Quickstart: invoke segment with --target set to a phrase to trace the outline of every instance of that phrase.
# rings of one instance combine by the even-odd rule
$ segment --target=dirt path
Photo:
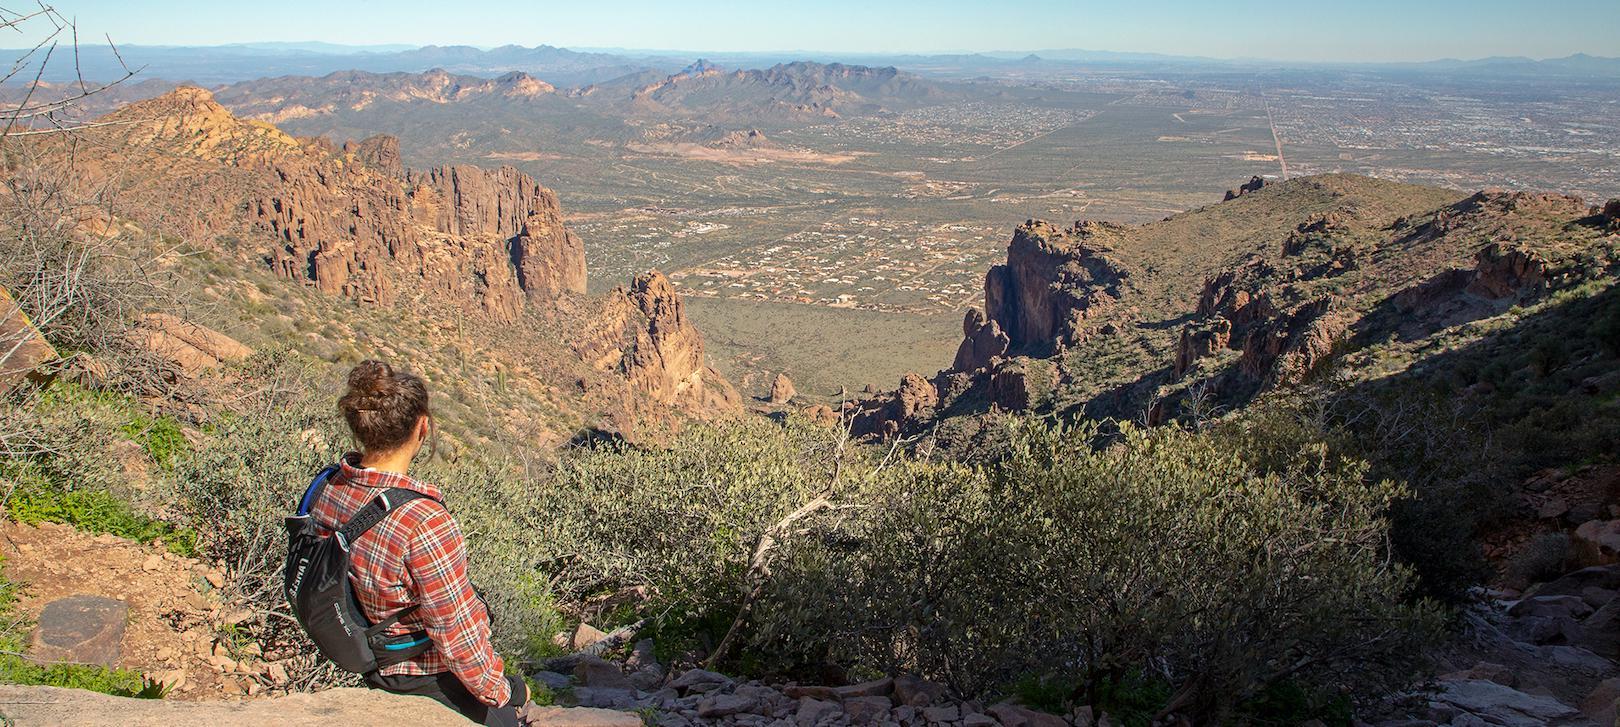
[[[211,594],[210,576],[220,582],[220,574],[194,559],[182,558],[156,545],[144,545],[110,535],[88,535],[63,524],[43,523],[36,527],[0,520],[0,550],[5,554],[5,577],[21,584],[17,609],[32,622],[47,602],[74,595],[93,595],[125,601],[131,610],[117,665],[172,684],[171,698],[185,700],[217,699],[261,691],[265,676],[237,673],[235,660],[214,654],[226,650],[215,645],[216,633],[210,624],[222,623],[232,618]]]

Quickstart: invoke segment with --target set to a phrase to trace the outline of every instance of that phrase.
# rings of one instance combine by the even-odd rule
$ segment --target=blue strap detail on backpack
[[[297,512],[297,516],[305,516],[309,514],[309,509],[325,485],[341,468],[335,464],[322,469],[314,478],[301,499]]]
[[[428,637],[423,637],[413,641],[394,644],[382,644],[381,648],[392,651],[397,651],[409,649],[429,643],[431,639]]]

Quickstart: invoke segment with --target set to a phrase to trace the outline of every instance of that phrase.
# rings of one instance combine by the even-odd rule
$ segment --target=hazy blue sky
[[[1304,60],[1411,60],[1498,55],[1560,56],[1575,52],[1620,56],[1620,0],[1162,0],[1155,2],[1067,0],[819,0],[812,2],[701,0],[658,2],[647,0],[413,0],[342,2],[326,0],[59,0],[57,9],[78,19],[83,35],[99,38],[105,31],[119,43],[204,45],[257,41],[321,41],[357,44],[384,43],[498,45],[509,44],[711,50],[801,50],[906,52],[1019,50],[1065,48]]]

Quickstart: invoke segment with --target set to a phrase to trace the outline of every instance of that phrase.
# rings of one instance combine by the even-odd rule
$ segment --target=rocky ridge
[[[493,169],[457,164],[417,170],[405,168],[397,138],[382,135],[338,145],[324,138],[294,138],[264,122],[236,117],[201,88],[186,87],[115,112],[98,128],[97,153],[82,155],[79,173],[88,185],[114,181],[122,206],[116,218],[101,222],[107,228],[174,230],[193,244],[210,245],[221,258],[377,311],[409,311],[414,319],[429,322],[427,351],[446,351],[444,338],[476,340],[501,355],[472,357],[464,345],[455,346],[460,369],[477,359],[505,396],[526,409],[530,400],[573,421],[564,427],[609,416],[627,431],[640,419],[662,419],[674,407],[704,416],[741,409],[734,391],[704,360],[701,336],[663,276],[646,276],[600,299],[587,298],[584,242],[566,227],[557,194],[511,166]],[[578,391],[565,395],[549,379],[507,386],[510,371],[578,378]],[[565,356],[598,363],[610,350],[623,354],[583,378]],[[529,423],[520,435],[553,442],[567,435],[532,432],[540,423]],[[244,305],[261,306],[264,292],[244,289]],[[560,340],[534,336],[537,330],[554,328]],[[328,348],[343,341],[316,341]]]
[[[637,276],[628,287],[622,286],[609,293],[574,346],[581,357],[599,370],[619,372],[632,387],[651,401],[697,413],[733,412],[741,410],[741,397],[726,379],[706,363],[702,336],[686,314],[685,306],[667,277],[656,271]]]
[[[322,139],[295,140],[266,125],[236,118],[201,88],[183,87],[155,100],[129,106],[107,117],[110,123],[133,123],[139,138],[124,141],[186,154],[199,161],[223,164],[241,180],[248,226],[275,236],[280,244],[268,254],[271,268],[284,277],[306,281],[325,292],[383,306],[396,305],[402,293],[454,303],[505,322],[516,319],[527,301],[585,292],[584,244],[563,226],[557,195],[510,166],[491,171],[468,165],[445,166],[420,172],[402,168],[397,138],[379,136],[337,147]],[[241,213],[238,201],[226,199],[204,214],[228,224]]]
[[[1257,178],[1228,194],[1226,202],[1137,227],[1082,221],[1065,228],[1032,219],[1013,232],[1005,262],[986,273],[984,311],[967,311],[962,340],[951,366],[930,379],[909,374],[900,389],[856,403],[861,434],[916,432],[937,420],[933,414],[1052,408],[1061,397],[1092,416],[1142,417],[1154,424],[1179,416],[1191,395],[1238,406],[1263,390],[1302,383],[1342,353],[1379,344],[1392,334],[1400,341],[1420,341],[1462,323],[1502,314],[1610,269],[1616,263],[1613,215],[1569,196],[1489,190],[1426,210],[1418,205],[1439,190],[1411,193],[1392,183],[1340,175],[1273,183]],[[1226,228],[1221,239],[1205,241],[1182,236],[1215,225]],[[1091,372],[1085,359],[1105,353],[1122,364]],[[1196,260],[1214,254],[1227,259],[1196,274]],[[1291,211],[1295,222],[1280,235],[1274,225]]]
[[[340,71],[317,77],[288,76],[247,81],[220,88],[219,100],[243,116],[272,123],[334,114],[340,111],[358,111],[380,103],[420,103],[443,104],[471,102],[490,99],[509,103],[527,101],[557,93],[552,85],[521,71],[515,71],[493,78],[454,74],[439,67],[420,73],[375,73],[363,71]]]

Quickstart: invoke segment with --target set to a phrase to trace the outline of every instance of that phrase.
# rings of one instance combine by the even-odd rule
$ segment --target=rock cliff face
[[[517,169],[452,164],[417,171],[404,167],[398,139],[384,135],[338,145],[322,138],[294,139],[267,123],[235,117],[202,89],[184,86],[167,95],[115,111],[97,131],[106,153],[85,166],[102,181],[125,169],[165,165],[161,174],[135,174],[121,198],[132,221],[169,229],[183,225],[188,238],[221,241],[221,251],[245,265],[266,265],[277,275],[334,295],[431,321],[464,320],[488,348],[516,360],[540,361],[576,380],[581,403],[593,408],[577,410],[583,420],[631,415],[625,427],[668,416],[670,406],[702,414],[740,409],[736,391],[705,363],[702,339],[666,278],[649,274],[599,300],[586,297],[586,264],[582,241],[566,227],[557,195]],[[530,329],[508,325],[519,321],[567,331],[560,340],[537,340]],[[582,355],[607,377],[572,368],[572,354]],[[551,396],[555,386],[536,387],[537,396]],[[522,86],[523,78],[508,77],[499,83]]]
[[[158,147],[181,148],[194,157],[230,166],[243,186],[247,223],[274,235],[280,244],[267,255],[272,269],[282,276],[306,281],[325,292],[379,305],[393,305],[404,295],[451,302],[499,320],[515,320],[526,302],[585,292],[585,262],[582,242],[564,227],[557,195],[514,168],[484,169],[469,165],[445,166],[421,172],[403,169],[397,140],[383,135],[336,148],[324,139],[294,140],[265,124],[236,119],[202,89],[183,87],[165,96],[115,112],[118,121],[140,120],[146,142]],[[216,211],[216,217],[230,217],[229,209]]]
[[[617,370],[632,388],[654,402],[677,407],[700,415],[741,411],[741,397],[728,381],[706,364],[702,335],[686,315],[684,304],[664,274],[652,272],[637,276],[628,287],[619,287],[609,294],[600,312],[592,317],[592,326],[575,345],[577,352],[600,370]]]
[[[1345,376],[1358,376],[1387,362],[1391,368],[1422,365],[1425,358],[1481,332],[1464,324],[1536,305],[1558,290],[1611,278],[1616,268],[1620,201],[1597,207],[1561,194],[1486,191],[1460,199],[1444,191],[1344,175],[1323,175],[1272,184],[1256,177],[1227,195],[1244,200],[1215,205],[1134,227],[1082,221],[1066,228],[1031,220],[1015,230],[1005,261],[986,275],[984,311],[969,311],[963,320],[963,338],[951,366],[931,379],[916,378],[900,391],[870,395],[856,405],[858,429],[876,434],[915,433],[951,417],[1000,410],[1057,410],[1097,418],[1144,419],[1150,423],[1240,408],[1268,389],[1302,384],[1343,356],[1355,357]],[[1425,349],[1436,334],[1445,334],[1444,343]]]
[[[989,362],[981,356],[998,348],[997,328],[1007,339],[1006,353],[1017,355],[1048,355],[1058,346],[1082,341],[1094,332],[1097,320],[1119,300],[1128,286],[1130,273],[1108,254],[1114,250],[1109,244],[1127,229],[1110,223],[1078,222],[1067,229],[1032,220],[1017,228],[1009,245],[1007,263],[993,267],[985,278],[985,321],[967,335],[974,343],[965,363],[979,367]]]

